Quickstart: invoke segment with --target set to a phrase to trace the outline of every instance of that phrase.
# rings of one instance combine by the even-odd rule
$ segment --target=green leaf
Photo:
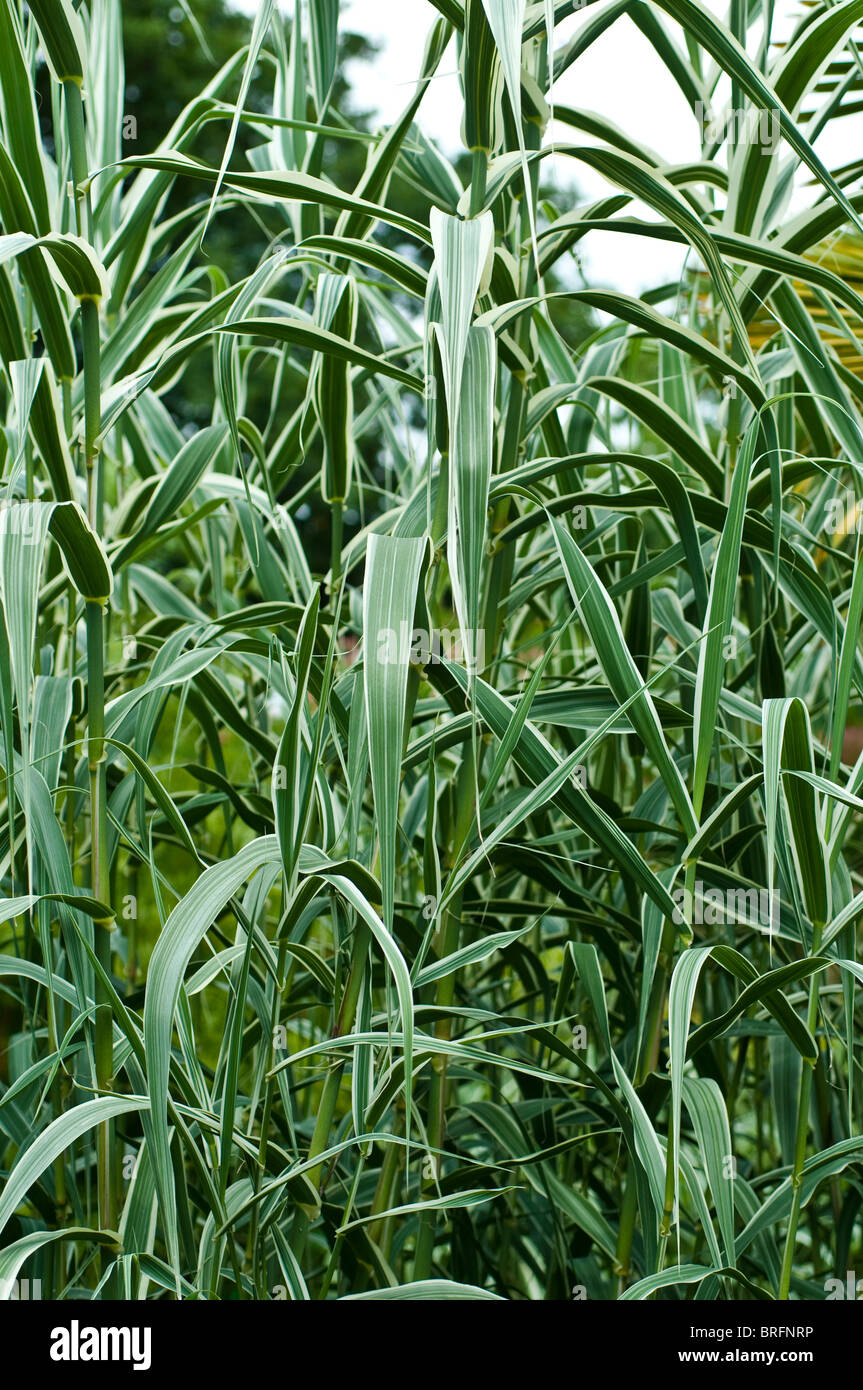
[[[147,1059],[147,1082],[150,1110],[144,1121],[159,1193],[160,1211],[175,1272],[179,1279],[178,1219],[174,1170],[169,1149],[167,1105],[172,1034],[185,973],[194,951],[241,884],[265,865],[280,863],[277,837],[268,835],[245,846],[235,856],[204,871],[169,915],[151,955],[144,1008],[143,1033]]]
[[[27,1193],[51,1164],[80,1138],[98,1125],[125,1114],[146,1111],[149,1103],[147,1099],[131,1096],[108,1096],[86,1101],[54,1119],[17,1157],[0,1198],[0,1230],[4,1229]]]
[[[727,639],[730,635],[734,601],[738,577],[747,491],[754,463],[756,442],[758,437],[757,422],[752,422],[745,436],[742,449],[735,466],[728,509],[712,571],[708,607],[699,653],[695,697],[693,800],[696,816],[701,812],[715,734],[720,695],[725,679]]]
[[[369,755],[380,856],[384,922],[391,928],[393,916],[399,790],[413,624],[419,579],[426,548],[425,539],[373,535],[369,540],[363,596],[363,672]]]
[[[454,1300],[476,1301],[481,1300],[504,1301],[500,1296],[477,1286],[469,1285],[446,1280],[431,1279],[408,1284],[391,1286],[358,1294],[344,1295],[340,1301],[418,1300],[423,1301]]]
[[[552,522],[554,538],[559,552],[570,593],[593,644],[599,662],[615,696],[621,703],[630,700],[629,712],[633,725],[647,746],[656,762],[686,833],[692,836],[696,826],[693,808],[679,771],[667,747],[653,700],[645,685],[626,643],[614,605],[592,568],[567,529],[559,523]]]
[[[81,87],[84,79],[84,55],[86,44],[81,18],[70,0],[34,0],[29,8],[37,25],[45,54],[55,80],[61,82],[70,81]]]
[[[76,589],[87,601],[104,605],[109,601],[113,587],[113,577],[102,542],[90,526],[81,508],[77,503],[70,501],[54,504],[50,511],[50,531],[58,543],[65,567]]]

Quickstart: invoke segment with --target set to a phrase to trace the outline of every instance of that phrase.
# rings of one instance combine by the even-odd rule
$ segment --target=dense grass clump
[[[820,156],[824,132],[858,103],[861,0],[809,4],[779,43],[769,6],[732,5],[726,23],[697,0],[434,0],[418,82],[395,124],[371,134],[343,97],[338,0],[308,0],[292,23],[262,2],[244,42],[150,147],[127,131],[120,0],[0,0],[0,406],[4,418],[0,539],[0,1292],[27,1276],[50,1298],[825,1299],[863,1260],[863,1092],[859,1067],[862,759],[853,745],[863,693],[860,514],[863,450],[863,199],[859,163],[830,172]],[[564,104],[609,26],[635,23],[687,99],[702,158],[676,167],[598,115]],[[683,278],[639,298],[587,286],[572,262],[585,237],[621,234],[688,247]],[[435,74],[459,66],[465,158],[452,165],[423,130],[423,98]],[[585,165],[608,181],[607,196],[587,206],[569,191]]]

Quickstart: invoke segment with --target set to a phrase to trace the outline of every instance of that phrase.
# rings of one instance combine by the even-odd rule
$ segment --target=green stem
[[[332,605],[336,603],[341,577],[341,570],[343,535],[344,507],[343,499],[336,499],[331,502],[332,519],[331,530],[331,575],[330,596]]]
[[[677,1162],[676,1157],[673,1112],[673,1105],[669,1114],[666,1159],[666,1178],[663,1215],[660,1226],[660,1239],[657,1272],[663,1269],[668,1238],[675,1215],[676,1177]],[[693,858],[686,861],[685,880],[685,902],[688,906],[690,931],[693,927],[695,877],[697,869],[697,860]]]
[[[72,174],[75,191],[75,210],[77,233],[93,243],[93,227],[92,210],[89,189],[89,174],[86,143],[84,108],[81,87],[73,79],[67,79],[63,84]]]
[[[400,1151],[396,1144],[387,1144],[374,1197],[370,1209],[370,1214],[377,1215],[383,1212],[393,1205],[391,1197],[398,1171]],[[386,1221],[371,1223],[368,1228],[369,1238],[377,1244],[385,1258],[388,1258],[388,1234],[393,1220],[389,1217]]]
[[[88,515],[91,525],[101,535],[103,528],[104,499],[103,478],[98,441],[101,424],[100,334],[98,305],[94,300],[84,299],[81,303],[83,350],[84,392],[84,451],[87,481]]]
[[[342,1235],[337,1233],[334,1239],[330,1258],[317,1296],[320,1301],[326,1300],[333,1277],[336,1271],[338,1257],[342,1239]],[[347,1224],[354,1206],[361,1178],[364,1171],[365,1160],[361,1154],[358,1161],[347,1202],[342,1216],[342,1226]]]
[[[802,1178],[805,1161],[810,1102],[814,1068],[803,1064],[800,1079],[794,1157],[791,1176],[792,1204],[786,1236],[780,1279],[778,1299],[784,1301],[789,1299],[794,1251],[802,1204]],[[814,1036],[817,1023],[819,993],[818,974],[814,972],[810,979],[807,1024],[810,1033]],[[824,924],[814,923],[812,955],[818,954]]]
[[[273,988],[273,997],[270,1016],[270,1026],[267,1050],[270,1072],[275,1064],[275,1031],[279,1023],[282,994],[287,990],[289,970],[286,975],[287,941],[284,937],[280,942],[277,969],[277,982]],[[257,1192],[261,1176],[266,1170],[267,1145],[276,1081],[271,1073],[266,1083],[261,1120],[257,1168],[253,1176],[253,1184]],[[258,1235],[260,1204],[256,1204],[252,1211],[248,1249],[252,1260],[258,1260]],[[266,1296],[265,1284],[259,1286],[259,1292],[262,1297]]]
[[[104,615],[100,603],[86,602],[88,690],[88,738],[87,745],[91,806],[91,891],[105,905],[110,901],[108,853],[106,769],[104,751],[104,692],[105,642]],[[96,299],[81,299],[84,400],[84,458],[87,480],[88,520],[99,535],[103,529],[103,481],[99,457],[98,438],[101,426],[101,368],[99,307]],[[77,233],[93,244],[94,228],[90,191],[84,108],[81,87],[69,78],[63,84],[72,175],[74,186]],[[116,1229],[117,1193],[113,1159],[113,1126],[109,1121],[99,1126],[97,1141],[99,1217],[102,1229]],[[113,1047],[111,1006],[104,986],[97,982],[94,1045],[97,1081],[100,1091],[110,1090],[113,1079]],[[110,935],[111,922],[95,924],[95,950],[101,965],[110,978],[112,953]]]
[[[668,967],[673,958],[675,935],[674,925],[670,919],[666,919],[663,925],[657,968],[651,995],[644,1032],[642,1051],[638,1064],[635,1080],[636,1088],[642,1087],[651,1073],[658,1067],[661,1044],[663,1018],[668,980]]]
[[[488,152],[483,149],[473,149],[472,154],[472,164],[471,191],[469,217],[476,217],[482,211],[486,192]]]
[[[369,947],[369,933],[363,925],[356,927],[351,966],[346,987],[338,1012],[333,1021],[332,1038],[339,1037],[346,1019],[349,1024],[355,1014]],[[345,1063],[339,1061],[329,1072],[324,1083],[313,1134],[307,1158],[311,1160],[325,1150],[335,1114]],[[291,1232],[291,1249],[297,1261],[301,1260],[310,1223],[309,1209],[301,1207],[297,1211]],[[317,1187],[321,1186],[323,1164],[308,1170],[309,1180]]]
[[[430,1149],[440,1151],[445,1144],[448,1086],[446,1053],[433,1056],[429,1093],[427,1133]],[[458,791],[459,812],[454,829],[452,863],[457,863],[473,818],[470,788],[473,777],[473,756],[468,754],[461,768]],[[418,1281],[430,1277],[437,1224],[435,1211],[423,1214],[417,1239],[413,1277]],[[438,956],[443,959],[458,950],[460,933],[462,895],[458,892],[445,912],[441,924]],[[436,992],[436,1005],[444,1011],[451,1009],[455,996],[455,974],[449,974],[439,981]],[[424,1179],[423,1188],[428,1196],[434,1196],[438,1189],[441,1159],[437,1153],[432,1159],[433,1171]],[[446,1012],[434,1027],[436,1036],[447,1041],[452,1037],[452,1016]]]
[[[622,1206],[615,1257],[615,1272],[621,1281],[620,1288],[624,1288],[629,1275],[637,1205],[637,1188],[634,1173],[630,1170],[627,1177]]]
[[[108,843],[106,771],[104,753],[104,617],[100,603],[87,601],[86,608],[88,690],[88,732],[87,751],[90,782],[91,814],[91,854],[90,867],[91,891],[99,901],[108,904],[110,897],[107,847]],[[98,978],[95,984],[96,1006],[94,1047],[97,1081],[100,1092],[110,1090],[113,1078],[113,1048],[111,1003],[105,985]],[[106,1121],[98,1130],[99,1215],[102,1229],[116,1229],[116,1203],[112,1173],[112,1126]],[[112,955],[110,932],[113,922],[109,921],[95,923],[95,951],[106,974],[110,978]]]
[[[333,1120],[344,1071],[345,1064],[342,1060],[333,1066],[325,1079],[314,1130],[308,1153],[308,1159],[312,1160],[325,1150]],[[310,1223],[309,1209],[301,1207],[297,1211],[291,1237],[291,1249],[297,1261],[301,1260]],[[314,1186],[319,1187],[323,1164],[308,1170],[308,1177]]]

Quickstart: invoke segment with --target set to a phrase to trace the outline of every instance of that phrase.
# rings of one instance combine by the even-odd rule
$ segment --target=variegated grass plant
[[[0,344],[5,443],[0,537],[1,1011],[0,1280],[7,1297],[25,1275],[49,1298],[818,1298],[863,1261],[863,1149],[856,924],[863,910],[859,829],[863,768],[842,755],[863,696],[859,541],[863,205],[859,163],[829,171],[821,134],[859,103],[861,0],[807,4],[782,45],[771,31],[774,6],[732,4],[725,21],[697,0],[434,0],[421,70],[400,119],[370,138],[336,107],[338,0],[299,2],[290,21],[263,0],[247,43],[180,115],[160,148],[123,156],[123,50],[120,0],[0,2]],[[635,23],[691,109],[702,157],[679,167],[597,114],[564,104],[610,28]],[[684,278],[638,298],[584,284],[571,254],[600,231],[688,247]],[[466,159],[455,168],[423,130],[423,99],[436,74],[458,61]],[[213,226],[239,243],[256,226],[269,248],[237,283],[207,257]],[[51,70],[53,145],[43,145],[33,89],[43,59]],[[181,404],[192,372],[208,383],[206,423],[191,430]],[[329,573],[310,563],[304,517],[326,517]],[[222,168],[200,163],[195,142],[213,121],[225,132]],[[338,152],[360,139],[369,151],[359,183],[343,178]],[[569,191],[585,164],[609,185],[587,206]]]

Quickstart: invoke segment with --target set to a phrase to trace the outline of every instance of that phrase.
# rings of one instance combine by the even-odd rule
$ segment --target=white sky
[[[699,157],[699,127],[681,93],[635,25],[624,15],[569,68],[553,91],[556,102],[599,113],[672,164]],[[359,106],[377,111],[382,126],[394,119],[407,103],[419,72],[426,36],[438,13],[428,0],[342,0],[342,26],[368,36],[381,50],[372,63],[354,62],[348,71]],[[590,232],[581,247],[588,282],[635,293],[680,275],[683,249],[613,233]],[[461,101],[454,42],[447,51],[419,109],[418,124],[450,156],[460,151]],[[548,183],[559,182],[558,203],[565,203],[567,191],[572,191],[572,205],[615,191],[599,174],[569,158],[543,161],[543,176]],[[863,142],[863,114],[836,121],[816,148],[830,168],[859,157]],[[577,144],[596,143],[582,133],[556,123],[545,139]],[[593,7],[571,16],[555,29],[556,46],[597,10]],[[777,0],[776,9],[785,30],[799,9],[793,0]],[[725,14],[727,0],[705,0],[716,15]],[[243,9],[254,11],[256,0],[237,0]],[[649,210],[631,207],[634,215],[651,218]],[[282,0],[288,13],[295,0]],[[677,25],[668,24],[682,42]]]

